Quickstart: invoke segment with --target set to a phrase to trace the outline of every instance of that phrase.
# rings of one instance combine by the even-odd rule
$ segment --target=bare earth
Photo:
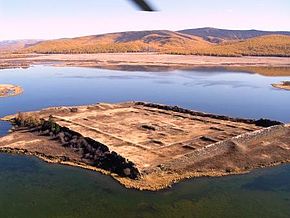
[[[20,115],[14,115],[3,118],[16,124],[14,132],[0,139],[0,151],[5,152],[14,152],[35,155],[47,161],[71,165],[99,171],[111,175],[126,187],[144,190],[156,190],[164,188],[182,179],[193,177],[208,176],[219,176],[244,173],[256,168],[272,166],[290,161],[290,125],[285,125],[275,121],[261,120],[239,119],[192,111],[176,107],[138,102],[130,102],[118,104],[108,104],[102,103],[88,106],[48,108],[41,111],[21,114],[22,119],[27,121],[22,126],[18,123]],[[36,120],[42,120],[42,124],[30,125]]]
[[[152,53],[102,53],[98,54],[5,54],[0,55],[0,69],[20,67],[25,68],[37,64],[47,64],[57,66],[70,66],[93,67],[121,70],[157,70],[192,69],[197,67],[261,67],[270,67],[288,69],[285,74],[285,69],[282,75],[290,75],[290,58],[274,57],[220,57],[204,56],[182,55],[172,55]],[[253,71],[253,68],[251,68],[251,72],[259,73],[263,74],[263,71],[259,70]],[[278,70],[275,74],[280,75]]]
[[[8,84],[0,84],[0,97],[9,97],[19,95],[23,93],[23,89],[19,86]]]

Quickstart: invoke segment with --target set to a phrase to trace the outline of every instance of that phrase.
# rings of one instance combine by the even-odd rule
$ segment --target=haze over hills
[[[201,55],[224,56],[247,56],[251,55],[256,56],[290,56],[290,32],[275,32],[252,30],[226,30],[210,28],[202,28],[198,29],[183,30],[177,32],[165,30],[143,31],[135,31],[88,36],[73,38],[68,38],[52,40],[39,41],[33,44],[18,43],[11,44],[16,48],[19,44],[18,49],[10,50],[19,52],[48,53],[106,53],[110,52],[114,53],[129,52],[156,52],[172,54],[186,54]]]
[[[10,40],[0,41],[0,51],[15,51],[21,49],[26,48],[33,45],[43,40],[27,39],[23,39],[25,40]]]

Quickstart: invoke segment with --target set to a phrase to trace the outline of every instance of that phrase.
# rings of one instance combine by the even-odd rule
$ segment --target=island
[[[272,84],[273,87],[281,89],[290,91],[290,81],[283,81],[283,82],[276,84]]]
[[[23,88],[19,86],[8,84],[0,84],[0,97],[7,97],[19,95],[23,93]]]
[[[97,171],[111,176],[128,188],[153,191],[166,188],[177,182],[188,178],[206,176],[222,176],[246,173],[257,168],[268,167],[290,162],[290,125],[266,119],[257,120],[237,118],[200,112],[173,106],[142,102],[127,102],[118,104],[98,103],[93,105],[66,107],[53,107],[33,112],[20,113],[4,117],[2,120],[11,122],[13,126],[11,133],[0,138],[0,152],[17,153],[36,156],[48,162],[64,164]]]

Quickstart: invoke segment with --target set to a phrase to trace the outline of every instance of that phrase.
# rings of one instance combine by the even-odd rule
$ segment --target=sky
[[[231,29],[248,29],[271,30],[279,30],[290,31],[290,0],[149,0],[149,2],[157,8],[158,12],[145,12],[139,11],[131,4],[129,0],[0,0],[0,40],[25,39],[50,39],[81,36],[133,30],[155,30],[157,29],[178,30],[203,27],[211,27]]]

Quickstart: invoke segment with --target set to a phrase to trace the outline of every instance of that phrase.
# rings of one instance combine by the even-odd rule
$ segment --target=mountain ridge
[[[193,35],[201,37],[206,40],[211,42],[218,43],[219,43],[225,40],[241,40],[248,39],[260,36],[271,35],[286,35],[290,36],[290,31],[265,31],[253,29],[247,30],[235,30],[223,29],[208,27],[203,28],[188,29],[177,31],[178,32],[190,35]]]
[[[30,53],[111,53],[134,52],[156,52],[172,54],[186,54],[199,55],[222,56],[281,56],[290,57],[290,32],[284,31],[278,31],[240,30],[228,30],[212,28],[198,28],[179,31],[161,30],[132,31],[84,36],[73,38],[66,38],[51,40],[38,41],[34,43],[15,42],[12,47],[11,51]],[[6,45],[6,50],[10,47]],[[0,51],[1,49],[1,41],[0,43]]]
[[[150,52],[171,51],[177,48],[199,48],[209,46],[210,43],[197,36],[193,36],[167,30],[153,30],[151,31],[134,31],[114,33],[86,36],[68,39],[50,40],[41,42],[27,49],[27,51],[45,53],[88,53],[111,52]]]

